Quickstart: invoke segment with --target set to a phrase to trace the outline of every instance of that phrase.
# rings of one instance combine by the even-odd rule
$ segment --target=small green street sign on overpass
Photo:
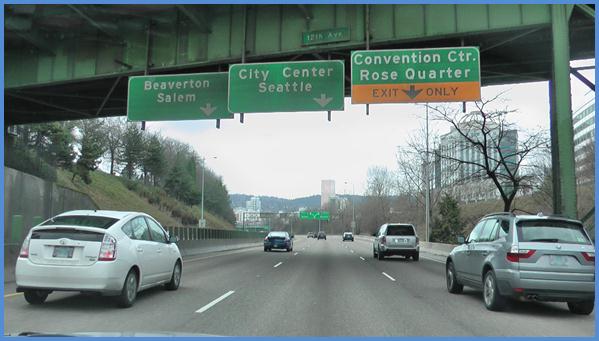
[[[302,32],[302,44],[305,46],[311,45],[331,43],[336,42],[349,41],[351,37],[350,34],[350,30],[347,26],[342,28],[338,28],[306,32]]]
[[[227,109],[227,88],[228,77],[226,72],[214,73],[138,76],[129,78],[127,105],[127,116],[129,121],[160,121],[183,120],[226,119],[235,117]]]
[[[330,218],[330,216],[329,212],[325,211],[300,211],[300,219],[303,220],[327,220],[327,222]]]
[[[343,61],[335,60],[333,61],[319,61],[240,64],[232,65],[229,70],[229,110],[234,113],[279,112],[320,111],[344,110],[344,82],[345,78]]]
[[[394,103],[459,102],[480,100],[481,96],[480,59],[480,53],[478,47],[452,47],[444,48],[385,50],[353,51],[351,55],[351,90],[352,104]]]

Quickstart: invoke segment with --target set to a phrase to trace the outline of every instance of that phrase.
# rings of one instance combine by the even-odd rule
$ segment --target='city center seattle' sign
[[[318,61],[242,64],[232,65],[229,70],[229,111],[236,113],[277,112],[317,111],[344,110],[344,62],[336,61]]]
[[[480,54],[477,47],[456,47],[451,48],[416,49],[406,50],[383,50],[353,51],[351,57],[351,80],[352,104],[393,103],[416,102],[457,102],[480,100]]]
[[[228,77],[226,72],[214,73],[140,76],[129,77],[127,112],[128,121],[151,121],[219,119],[233,118],[233,114],[227,110],[227,87]]]

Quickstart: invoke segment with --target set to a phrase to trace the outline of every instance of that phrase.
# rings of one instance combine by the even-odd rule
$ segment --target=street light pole
[[[426,107],[426,143],[425,166],[425,211],[426,209],[425,215],[426,237],[426,242],[429,242],[430,228],[430,190],[429,167],[429,110],[427,105]]]
[[[204,212],[204,202],[205,182],[205,158],[201,158],[202,169],[201,188],[201,216],[200,218],[199,227],[203,228],[207,226],[205,225]],[[212,159],[216,159],[218,157],[214,156],[213,155]]]

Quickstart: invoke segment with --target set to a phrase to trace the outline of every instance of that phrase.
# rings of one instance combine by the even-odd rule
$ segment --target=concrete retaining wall
[[[54,183],[11,168],[4,167],[4,282],[14,280],[14,265],[23,240],[30,228],[55,215],[69,210],[82,209],[98,209],[97,205],[85,194],[59,186]]]

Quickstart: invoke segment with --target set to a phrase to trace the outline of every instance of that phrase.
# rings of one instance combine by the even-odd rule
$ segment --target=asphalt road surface
[[[262,247],[212,254],[184,261],[182,284],[175,292],[156,288],[140,293],[134,306],[128,309],[118,309],[110,298],[74,293],[52,293],[44,305],[34,306],[27,304],[22,295],[14,293],[14,284],[5,284],[4,312],[4,333],[13,335],[25,331],[48,332],[85,332],[114,331],[253,336],[443,336],[447,335],[482,336],[593,336],[595,332],[595,313],[585,316],[570,314],[565,303],[512,302],[505,312],[490,312],[484,307],[481,292],[466,288],[461,296],[449,294],[445,287],[444,264],[423,254],[418,262],[397,257],[379,261],[372,257],[372,246],[368,241],[342,242],[340,236],[328,236],[327,240],[308,239],[297,235],[293,252],[263,252]]]

